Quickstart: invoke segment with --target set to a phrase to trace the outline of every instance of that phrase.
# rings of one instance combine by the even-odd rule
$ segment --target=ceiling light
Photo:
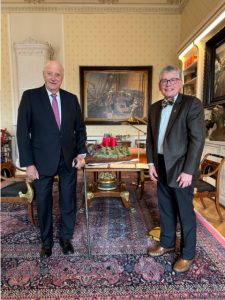
[[[185,55],[186,54],[191,50],[194,45],[193,41],[186,49],[185,47],[185,49],[179,56],[180,61]]]

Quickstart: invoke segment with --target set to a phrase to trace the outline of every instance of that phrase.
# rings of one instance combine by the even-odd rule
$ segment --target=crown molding
[[[3,1],[1,9],[2,13],[66,13],[92,14],[121,13],[152,14],[180,14],[183,8],[189,0],[167,0],[167,3],[151,4],[93,4],[74,4],[70,2],[64,3],[66,2],[43,3],[43,0],[32,0],[28,3],[23,2],[19,3],[7,3]]]

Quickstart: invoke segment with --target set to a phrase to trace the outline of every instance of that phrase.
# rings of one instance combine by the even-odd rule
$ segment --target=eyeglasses
[[[172,78],[168,80],[166,79],[161,79],[160,82],[161,85],[166,86],[168,84],[174,85],[179,81],[181,80],[178,78]]]

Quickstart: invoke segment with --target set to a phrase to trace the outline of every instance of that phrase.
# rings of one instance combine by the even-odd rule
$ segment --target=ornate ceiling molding
[[[24,2],[31,4],[31,3],[36,4],[42,3],[46,1],[44,0],[24,0]]]
[[[52,2],[47,0],[36,0],[12,1],[2,0],[2,13],[67,13],[92,14],[119,13],[130,13],[153,14],[179,14],[185,5],[189,0],[184,0],[146,1],[142,1],[142,3],[138,3],[138,1],[130,1],[130,3],[121,3],[117,0],[100,0],[96,3],[90,3],[89,0],[87,4],[78,1],[72,2],[74,1],[56,1]]]

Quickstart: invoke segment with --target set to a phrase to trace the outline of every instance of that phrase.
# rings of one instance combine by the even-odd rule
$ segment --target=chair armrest
[[[18,181],[24,180],[26,177],[26,169],[21,168],[17,166],[11,162],[7,162],[5,163],[1,163],[1,180],[10,181],[8,182],[13,181],[13,182]],[[25,174],[16,174],[16,172],[17,170],[23,173]]]
[[[25,177],[12,177],[14,176],[10,177],[6,177],[2,175],[1,176],[1,180],[11,182],[16,182],[23,181],[27,178]]]
[[[34,198],[34,191],[32,185],[32,181],[30,179],[26,179],[27,192],[25,194],[21,192],[19,192],[19,197],[23,198],[24,197],[28,199],[26,200],[30,203],[32,203],[32,202]]]
[[[26,169],[21,168],[15,165],[14,166],[16,169],[17,170],[24,172],[26,172]]]
[[[210,177],[218,172],[219,168],[219,165],[215,170],[206,174],[202,174],[200,175],[200,179],[202,179],[206,177]]]

